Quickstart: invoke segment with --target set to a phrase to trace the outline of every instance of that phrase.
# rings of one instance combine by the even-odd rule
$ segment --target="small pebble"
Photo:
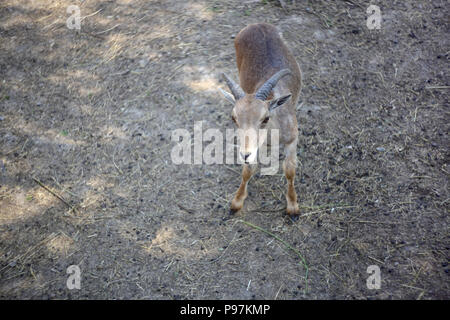
[[[148,59],[141,59],[139,62],[140,67],[144,68],[148,63],[149,62]]]

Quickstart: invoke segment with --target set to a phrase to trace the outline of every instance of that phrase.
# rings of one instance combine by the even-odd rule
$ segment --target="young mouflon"
[[[247,183],[256,170],[254,162],[260,144],[254,139],[249,139],[246,133],[251,130],[268,129],[266,130],[279,129],[279,143],[284,145],[286,157],[283,164],[283,168],[287,181],[287,213],[294,219],[299,215],[299,208],[294,183],[297,156],[298,126],[296,116],[296,106],[298,102],[301,85],[301,74],[300,69],[294,57],[284,43],[275,27],[267,23],[251,24],[241,30],[235,38],[235,46],[240,85],[236,84],[228,75],[222,74],[231,93],[221,90],[227,100],[233,103],[232,116],[233,121],[243,134],[244,139],[240,139],[239,154],[243,162],[242,181],[232,201],[230,210],[232,214],[241,209],[247,194]]]

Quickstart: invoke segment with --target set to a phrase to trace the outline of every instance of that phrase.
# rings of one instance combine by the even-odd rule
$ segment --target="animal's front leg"
[[[287,144],[285,149],[286,153],[286,157],[283,166],[284,171],[287,181],[287,192],[286,196],[287,204],[287,213],[293,218],[298,216],[300,210],[297,201],[297,196],[294,183],[296,166],[297,166],[296,150],[297,146],[297,138],[295,141],[288,145]]]
[[[245,200],[248,194],[247,191],[247,186],[248,182],[256,170],[257,166],[258,165],[251,165],[245,164],[243,165],[242,176],[242,180],[240,186],[235,195],[232,201],[230,209],[230,213],[233,214],[243,208],[244,200]]]

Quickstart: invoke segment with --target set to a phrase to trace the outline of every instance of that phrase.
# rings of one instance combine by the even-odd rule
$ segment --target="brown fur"
[[[292,101],[297,101],[301,86],[301,74],[300,69],[295,59],[280,37],[276,28],[269,24],[261,23],[250,25],[240,31],[236,37],[234,43],[236,51],[237,66],[239,71],[240,84],[243,90],[248,94],[254,93],[257,89],[275,73],[280,70],[287,68],[291,70],[292,74],[279,81],[285,81],[289,90],[292,94]],[[269,99],[274,98],[269,96]]]

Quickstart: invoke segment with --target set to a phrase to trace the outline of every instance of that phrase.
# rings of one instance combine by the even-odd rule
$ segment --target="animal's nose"
[[[241,157],[246,161],[251,154],[252,153],[241,153]]]

